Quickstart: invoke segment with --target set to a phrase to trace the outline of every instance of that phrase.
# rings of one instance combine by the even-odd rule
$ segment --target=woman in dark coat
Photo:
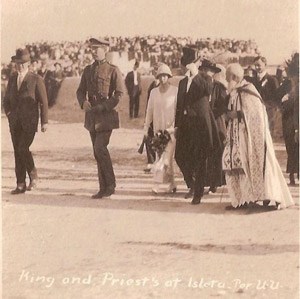
[[[218,189],[216,188],[225,184],[225,179],[224,174],[222,170],[222,156],[226,134],[225,114],[228,109],[228,104],[227,89],[225,85],[222,80],[218,81],[214,79],[212,91],[211,96],[210,106],[215,119],[220,140],[221,150],[217,154],[209,158],[207,163],[208,165],[207,176],[208,180],[206,185],[210,187],[209,191],[213,193]],[[224,71],[224,78],[225,76],[225,69]],[[219,74],[218,72],[214,77]]]

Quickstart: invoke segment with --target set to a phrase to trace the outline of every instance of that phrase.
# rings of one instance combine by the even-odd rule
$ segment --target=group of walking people
[[[226,69],[206,59],[199,59],[197,51],[190,47],[184,47],[181,62],[185,75],[176,88],[169,81],[173,74],[166,64],[161,64],[157,71],[155,83],[151,84],[144,128],[145,139],[149,138],[156,141],[156,160],[153,167],[161,166],[162,181],[169,183],[168,192],[176,192],[173,162],[174,157],[183,175],[188,191],[184,198],[192,198],[191,204],[199,204],[204,195],[204,188],[208,186],[210,192],[216,192],[218,187],[227,184],[233,209],[261,201],[267,206],[272,200],[276,206],[284,208],[294,203],[276,158],[269,127],[267,111],[262,95],[253,84],[244,79],[244,69],[238,64],[230,64]],[[77,97],[80,107],[85,111],[85,128],[89,131],[98,168],[99,191],[91,197],[97,199],[108,197],[115,192],[116,180],[109,152],[107,147],[113,130],[119,127],[119,117],[116,108],[124,92],[124,83],[120,70],[106,60],[106,55],[109,50],[109,41],[91,38],[89,42],[95,62],[84,69],[77,92]],[[46,89],[42,77],[29,71],[30,57],[27,49],[18,49],[12,59],[17,64],[17,72],[10,77],[4,100],[4,107],[9,123],[14,150],[17,185],[11,194],[21,194],[36,187],[37,171],[29,148],[37,130],[40,110],[42,131],[46,132],[48,119],[48,105]],[[295,108],[299,101],[299,67],[292,60],[289,65],[291,72],[291,84],[282,98],[282,102],[290,101]],[[135,97],[139,94],[138,86],[140,78],[134,71],[125,84],[132,87]],[[293,115],[293,122],[289,124],[294,143],[298,145],[298,115]],[[136,100],[132,96],[130,110],[132,118],[137,116]],[[160,180],[157,180],[151,191],[158,194]],[[29,177],[29,185],[26,184],[26,172]],[[299,173],[297,169],[292,171]]]
[[[170,136],[170,140],[166,147],[166,154],[156,158],[156,162],[153,164],[154,180],[156,175],[156,168],[162,158],[164,166],[161,171],[168,173],[169,183],[167,192],[176,192],[176,187],[174,178],[173,161],[174,157],[183,175],[188,191],[184,198],[192,198],[191,204],[199,204],[204,195],[205,186],[209,187],[210,192],[216,192],[218,187],[226,184],[231,200],[231,205],[227,208],[243,208],[261,201],[266,206],[272,202],[278,208],[284,208],[294,203],[277,160],[270,132],[267,108],[261,94],[250,80],[245,80],[244,71],[240,65],[236,63],[228,65],[226,70],[207,59],[200,61],[197,56],[197,51],[192,48],[184,48],[181,64],[185,71],[185,76],[179,83],[178,88],[171,85],[169,80],[172,76],[171,71],[167,65],[161,65],[158,69],[156,76],[159,82],[158,86],[151,91],[147,107],[144,130],[145,138],[148,138],[149,129],[152,124],[154,136],[159,132],[166,132]],[[298,133],[298,122],[295,116],[295,124],[291,130],[290,134],[297,139]],[[158,193],[158,186],[157,181],[151,191]],[[296,96],[295,87],[293,93],[288,93],[287,97]],[[295,168],[299,169],[299,160],[295,162]],[[265,60],[260,56],[256,61]],[[296,103],[298,99],[294,99],[292,103]]]

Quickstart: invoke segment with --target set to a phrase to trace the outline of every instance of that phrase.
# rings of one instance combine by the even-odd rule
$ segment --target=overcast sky
[[[255,39],[261,50],[262,54],[266,56],[270,63],[277,64],[288,58],[293,51],[298,50],[299,43],[298,36],[298,0],[162,0],[55,0],[2,0],[1,17],[1,60],[7,62],[14,53],[16,48],[27,42],[32,42],[44,40],[58,41],[65,40],[82,40],[90,36],[110,35],[115,36],[132,36],[138,34],[169,34],[177,36],[238,38],[236,39]]]

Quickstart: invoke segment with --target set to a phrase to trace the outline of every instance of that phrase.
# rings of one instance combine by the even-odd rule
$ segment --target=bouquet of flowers
[[[171,139],[171,137],[168,131],[167,130],[161,131],[163,130],[159,130],[154,136],[151,141],[151,146],[153,150],[157,153],[160,158],[165,149],[168,143]]]

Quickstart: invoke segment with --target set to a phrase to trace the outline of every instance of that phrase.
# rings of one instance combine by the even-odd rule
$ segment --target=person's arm
[[[128,73],[127,74],[125,78],[125,85],[128,93],[129,95],[130,84],[129,80],[130,80],[129,76],[130,78],[130,72]]]
[[[228,109],[227,106],[228,106],[226,89],[221,86],[218,86],[217,89],[217,97],[215,100],[215,104],[212,110],[215,117],[216,118],[220,117],[222,114],[226,113]]]
[[[293,114],[293,121],[295,135],[294,133],[294,139],[296,143],[299,143],[299,90],[297,90],[297,94],[295,96]]]
[[[81,108],[82,109],[83,109],[83,105],[85,101],[87,101],[86,97],[87,91],[87,81],[86,83],[87,77],[87,68],[85,68],[83,72],[79,86],[76,93],[77,97],[77,99]]]
[[[38,75],[37,77],[36,94],[38,100],[40,104],[41,116],[41,122],[42,132],[45,132],[46,130],[47,125],[48,121],[48,102],[46,89],[45,84],[42,78]]]
[[[5,93],[4,99],[3,101],[3,105],[6,116],[10,116],[9,115],[11,112],[10,100],[11,86],[11,80],[12,82],[11,77],[8,82],[7,89]]]
[[[146,114],[145,122],[144,127],[144,135],[146,135],[148,134],[148,130],[150,126],[151,122],[153,122],[153,118],[154,102],[153,91],[151,91],[147,107]]]

